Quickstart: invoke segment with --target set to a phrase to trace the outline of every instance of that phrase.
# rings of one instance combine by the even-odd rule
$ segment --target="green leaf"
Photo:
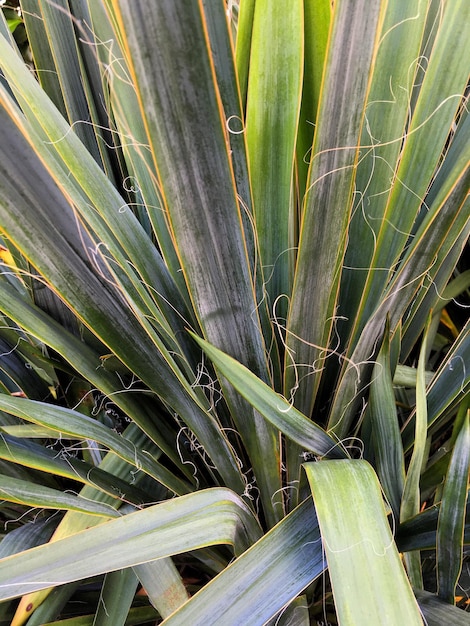
[[[375,257],[398,254],[402,247],[399,243],[395,252],[379,248],[377,238],[381,230],[390,230],[389,221],[398,217],[394,208],[387,210],[389,181],[400,154],[401,140],[409,113],[410,79],[419,61],[419,50],[427,15],[425,0],[412,0],[406,3],[393,1],[388,3],[382,27],[382,34],[376,57],[361,138],[361,157],[357,165],[355,202],[349,227],[349,241],[344,262],[339,306],[348,319],[342,320],[338,328],[344,346],[349,342],[351,352],[360,332],[376,307],[376,302],[366,290],[371,281],[379,292],[386,284],[388,279],[387,264],[376,265]]]
[[[266,298],[262,261],[258,252],[258,241],[254,221],[252,195],[252,182],[254,178],[249,172],[246,145],[246,132],[245,115],[242,106],[233,53],[233,45],[227,29],[227,15],[223,3],[215,3],[210,0],[203,0],[204,12],[204,20],[207,26],[211,50],[217,49],[218,53],[213,58],[218,90],[220,94],[221,103],[227,119],[226,123],[227,139],[230,145],[230,156],[232,164],[237,194],[241,208],[241,217],[246,248],[247,248],[251,274],[253,278],[258,313],[265,344],[269,352],[269,364],[273,387],[280,390],[282,383],[278,345],[275,340]],[[242,12],[244,16],[242,20],[245,23],[247,4],[244,3]],[[238,29],[238,37],[242,27],[239,22]]]
[[[437,530],[437,566],[438,596],[449,604],[454,604],[456,588],[462,567],[463,557],[462,551],[465,520],[465,508],[467,496],[467,488],[469,476],[470,454],[470,423],[468,412],[466,419],[457,438],[450,462],[446,479],[443,490]]]
[[[122,151],[125,162],[121,166],[128,174],[122,182],[122,186],[128,197],[130,207],[142,223],[150,222],[155,237],[169,272],[187,306],[184,310],[180,309],[181,314],[189,321],[191,317],[188,294],[180,269],[180,264],[173,243],[166,214],[163,210],[161,194],[153,170],[152,153],[144,147],[148,144],[148,136],[142,116],[135,113],[139,108],[138,92],[129,72],[122,49],[122,37],[115,21],[109,16],[104,2],[88,3],[92,25],[89,44],[99,59],[99,68],[107,105],[105,110],[111,119],[106,120],[104,124],[116,128],[109,139],[117,152]],[[149,270],[153,266],[148,264]]]
[[[425,322],[429,310],[432,309],[435,315],[447,305],[450,298],[457,298],[468,286],[469,274],[464,272],[452,280],[451,276],[468,237],[468,229],[464,229],[461,235],[450,245],[443,245],[428,271],[423,285],[416,296],[412,304],[409,318],[406,322],[402,348],[402,358],[408,355],[418,339]],[[458,125],[447,153],[445,161],[435,177],[426,202],[429,206],[435,203],[439,196],[448,192],[450,182],[454,180],[455,172],[462,168],[464,172],[470,157],[470,152],[468,146],[468,135],[470,131],[470,116],[464,111]],[[432,282],[433,288],[428,288]]]
[[[56,103],[65,114],[68,121],[74,128],[77,135],[97,162],[101,164],[101,157],[98,145],[98,141],[92,121],[96,120],[96,115],[92,115],[90,110],[96,104],[87,100],[86,85],[88,78],[82,67],[81,55],[74,34],[74,22],[67,0],[57,0],[53,5],[47,2],[22,2],[28,35],[31,33],[34,42],[35,60],[38,75],[46,88],[50,88]],[[52,78],[46,75],[52,73]]]
[[[174,499],[128,515],[77,534],[19,554],[0,560],[0,600],[16,597],[25,593],[93,576],[98,574],[148,562],[152,560],[214,544],[229,544],[233,546],[236,554],[240,554],[260,537],[260,529],[252,515],[239,497],[226,489],[216,488]]]
[[[65,605],[79,588],[79,583],[75,582],[51,589],[49,593],[42,604],[31,613],[32,609],[27,611],[23,621],[18,621],[18,610],[11,626],[16,626],[22,624],[27,620],[29,626],[42,626],[51,619],[55,619],[62,610]]]
[[[0,394],[0,409],[29,421],[43,425],[56,431],[60,437],[62,435],[85,440],[89,438],[102,444],[107,447],[124,460],[138,467],[176,493],[187,493],[190,487],[153,458],[151,454],[147,453],[142,449],[136,449],[133,444],[93,419],[75,411],[61,407],[33,401],[24,398],[8,397]]]
[[[370,380],[371,366],[370,359],[378,338],[382,335],[386,318],[389,314],[392,333],[405,314],[430,268],[437,272],[436,257],[442,263],[457,241],[470,228],[467,196],[470,173],[468,167],[469,143],[465,142],[446,182],[440,189],[431,206],[423,203],[434,172],[440,164],[443,145],[438,142],[451,131],[456,111],[467,80],[467,71],[462,68],[460,59],[467,54],[470,37],[462,33],[462,47],[458,50],[449,41],[450,31],[454,42],[453,20],[459,21],[459,30],[468,28],[469,20],[465,20],[454,2],[449,12],[450,5],[445,5],[445,20],[439,23],[439,29],[426,74],[426,90],[420,92],[421,105],[414,111],[411,126],[407,132],[404,150],[409,150],[405,161],[401,152],[400,167],[408,163],[415,173],[409,180],[410,172],[406,171],[406,182],[397,170],[391,190],[387,208],[375,246],[377,263],[371,271],[371,286],[382,294],[367,292],[363,302],[377,302],[375,312],[367,319],[357,343],[352,343],[344,361],[343,370],[330,411],[330,424],[341,438],[349,429],[359,407],[361,395],[358,391],[358,380],[363,390]],[[434,89],[436,77],[442,73],[446,75],[445,92]],[[429,178],[425,181],[421,168],[421,154],[425,162]],[[419,230],[414,230],[413,221],[420,212]],[[378,279],[383,272],[390,272],[386,281]],[[405,203],[408,208],[406,213],[399,208]],[[434,142],[434,129],[440,140]],[[384,188],[389,189],[389,180],[384,183]],[[397,271],[393,272],[399,260]]]
[[[246,122],[246,137],[252,184],[254,213],[259,251],[265,276],[269,310],[282,321],[286,316],[288,299],[291,293],[294,258],[293,254],[295,217],[293,209],[293,178],[295,147],[298,124],[303,66],[303,1],[291,0],[288,12],[283,5],[265,0],[257,0],[255,8],[251,41],[250,68],[247,99]]]
[[[237,196],[232,163],[227,148],[227,121],[233,113],[222,109],[214,70],[210,57],[204,16],[199,5],[167,0],[151,6],[144,2],[119,2],[116,12],[127,25],[124,35],[130,70],[135,76],[140,95],[141,112],[149,131],[149,141],[161,186],[161,191],[181,265],[197,317],[206,338],[217,346],[243,362],[267,382],[270,378],[266,360],[264,341],[258,317],[249,254],[244,236],[240,202]],[[272,498],[281,488],[279,465],[280,452],[277,433],[229,389],[224,389],[238,431],[248,450],[268,518],[272,524],[280,518],[279,507],[274,507]]]
[[[470,231],[469,209],[470,205],[467,192],[470,178],[470,169],[466,167],[455,172],[456,180],[451,181],[450,189],[442,204],[427,214],[426,221],[421,227],[421,231],[413,239],[396,274],[387,289],[382,300],[373,316],[368,321],[350,359],[335,393],[335,399],[331,409],[331,416],[340,415],[341,419],[335,431],[338,435],[347,432],[358,408],[358,400],[361,396],[357,388],[358,382],[368,381],[371,367],[371,357],[374,353],[377,338],[382,335],[386,318],[390,316],[391,329],[400,322],[428,270],[436,261],[436,257],[445,258],[446,250],[450,250],[459,239],[464,240]],[[404,434],[405,450],[409,444],[407,428]],[[452,390],[456,391],[455,378],[452,382]],[[447,389],[444,398],[448,397]]]
[[[437,427],[439,418],[451,411],[467,396],[470,383],[470,373],[465,364],[469,362],[470,354],[470,319],[462,329],[455,341],[447,353],[445,358],[441,363],[434,377],[429,386],[428,394],[429,416],[430,425],[433,425],[433,429]]]
[[[396,538],[400,551],[407,551],[417,549],[436,549],[436,536],[438,519],[441,503],[437,503],[423,512],[401,524],[398,529]],[[470,502],[468,498],[469,493],[467,489],[466,520],[464,531],[463,543],[466,545],[470,544]]]
[[[56,522],[53,518],[49,517],[42,521],[38,520],[37,523],[20,526],[4,536],[0,542],[0,558],[3,558],[47,542],[50,538],[55,528]]]
[[[23,20],[19,18],[8,19],[7,17],[7,20],[8,26],[11,32],[14,33],[16,29],[19,25],[23,23]]]
[[[246,107],[246,100],[248,85],[250,56],[251,50],[251,44],[253,28],[253,19],[256,5],[254,0],[240,0],[239,15],[236,43],[236,57],[237,71],[240,88],[242,106],[244,111]]]
[[[141,607],[131,608],[124,622],[125,626],[138,626],[147,622],[155,621],[158,617],[157,611],[151,607]],[[92,615],[84,616],[76,617],[45,623],[43,622],[39,623],[31,620],[31,626],[96,626],[95,617]]]
[[[333,329],[340,274],[344,257],[361,133],[374,58],[377,51],[379,28],[385,4],[379,0],[361,0],[353,3],[341,1],[336,4],[332,19],[330,36],[315,133],[308,181],[301,222],[297,263],[287,326],[287,343],[285,393],[292,396],[297,407],[307,415],[311,414],[320,379],[318,374],[322,369],[325,358],[330,355],[327,349]]]
[[[470,229],[468,67],[470,13],[465,0],[295,0],[289,4],[247,0],[161,0],[155,4],[139,0],[21,0],[35,68],[25,63],[0,12],[0,387],[0,471],[14,501],[0,504],[3,532],[49,515],[28,510],[28,504],[72,507],[83,501],[97,513],[111,507],[117,519],[73,509],[62,515],[50,543],[27,550],[29,533],[17,533],[0,562],[0,594],[42,589],[0,604],[0,623],[40,625],[73,614],[72,623],[134,623],[288,625],[313,621],[409,624],[420,619],[410,588],[419,586],[428,561],[420,561],[419,549],[438,554],[442,595],[452,602],[464,545],[469,541],[468,503],[468,411],[470,330],[454,302],[439,316],[449,297],[467,300],[466,280],[453,279],[467,266],[463,254]],[[431,623],[460,623],[457,608],[418,593]],[[197,593],[189,598],[181,577],[187,566],[197,569]],[[309,468],[321,528],[310,499],[308,478],[301,472],[302,460],[319,460]],[[156,610],[140,612],[136,574]],[[97,586],[78,606],[70,594],[87,585],[89,575]],[[383,492],[368,464],[345,459],[350,454],[375,461]],[[416,373],[414,361],[431,308],[433,312]],[[120,436],[113,429],[114,411],[129,425]],[[386,519],[384,498],[391,502],[393,519]],[[396,545],[388,529],[398,524]],[[404,490],[403,448],[408,470]],[[326,550],[330,569],[325,586]],[[9,397],[23,390],[29,398]]]
[[[9,338],[5,337],[5,331],[0,331],[0,352],[1,356],[0,369],[19,386],[16,388],[20,390],[30,397],[47,397],[49,389],[46,381],[39,377],[37,373],[31,368],[27,368],[27,363],[18,348],[21,341],[17,333],[13,334],[17,336],[12,337],[14,343],[10,343]]]
[[[460,101],[459,95],[467,82],[467,71],[462,68],[458,60],[463,52],[450,43],[461,36],[463,42],[469,33],[467,19],[462,11],[469,17],[468,6],[465,2],[459,3],[460,7],[446,5],[443,9],[442,21],[435,41],[410,125],[407,131],[406,140],[382,221],[380,230],[377,232],[373,258],[371,262],[370,276],[364,288],[363,301],[365,306],[372,308],[383,291],[381,273],[377,268],[392,268],[404,247],[439,159]],[[435,89],[436,76],[445,73],[439,90]],[[396,209],[406,203],[408,208],[406,212]],[[403,69],[408,68],[405,62]],[[415,158],[418,153],[419,159]]]
[[[148,307],[169,339],[169,320],[176,330],[182,330],[182,320],[190,317],[161,257],[148,235],[140,225],[124,199],[98,166],[27,70],[1,39],[0,44],[6,56],[2,58],[3,70],[9,79],[28,121],[24,119],[6,94],[2,94],[3,105],[17,121],[23,133],[47,162],[48,168],[54,177],[53,193],[58,196],[54,185],[58,184],[66,195],[67,201],[62,197],[57,200],[62,209],[62,222],[66,222],[63,217],[69,216],[67,235],[75,234],[75,249],[78,254],[85,243],[71,227],[70,208],[66,209],[69,198],[73,199],[77,209],[91,226],[114,260],[109,271],[116,273],[116,280],[123,280],[127,283],[122,294],[134,300],[133,306],[145,304],[143,314],[149,314]],[[18,158],[22,141],[18,136],[16,149],[10,153],[9,159],[13,161]],[[40,166],[31,163],[29,167],[39,175],[48,178],[41,170]],[[5,129],[10,141],[15,131],[5,122]],[[152,285],[151,296],[142,285]],[[97,250],[94,257],[97,262],[101,251]],[[25,167],[24,158],[20,156],[21,166]],[[12,167],[16,163],[4,163]],[[30,148],[21,148],[30,153]],[[35,201],[40,204],[40,195]],[[136,272],[141,275],[139,281]]]
[[[374,626],[380,624],[394,626],[398,624],[421,625],[422,621],[418,607],[390,531],[377,478],[371,467],[364,460],[338,460],[304,464],[312,491],[333,590],[338,619],[342,625]]]
[[[26,441],[9,436],[8,432],[15,432],[15,429],[24,427],[6,427],[1,428],[4,434],[0,433],[0,458],[18,464],[78,481],[93,487],[109,495],[114,499],[119,495],[121,499],[138,505],[142,505],[149,500],[149,495],[125,481],[109,473],[82,460],[75,458],[71,454],[64,459],[57,455],[56,451],[34,443],[30,441]],[[45,433],[40,434],[44,438],[58,438],[57,430],[50,429]]]
[[[303,198],[305,191],[314,133],[321,88],[321,84],[328,41],[328,37],[332,10],[332,6],[329,0],[305,0],[304,5],[304,36],[305,40],[303,85],[300,116],[296,150],[297,155],[296,166],[298,172],[299,200]]]
[[[286,609],[281,612],[274,622],[278,626],[310,626],[309,608],[307,602],[306,597],[303,595],[298,597],[293,601],[289,605]]]
[[[401,502],[405,478],[405,463],[391,374],[389,335],[387,326],[383,343],[374,367],[369,402],[369,415],[372,425],[377,472],[384,492],[392,508],[395,519],[399,519]]]
[[[59,80],[54,61],[49,40],[46,33],[44,21],[38,13],[39,6],[37,0],[22,0],[22,8],[24,12],[24,21],[28,39],[38,76],[38,80],[65,119],[67,114]]]
[[[115,517],[118,515],[113,507],[105,505],[70,494],[27,481],[18,479],[0,474],[0,497],[6,501],[26,504],[33,507],[64,510],[73,510],[106,517]]]
[[[421,590],[416,590],[416,596],[426,624],[429,626],[442,626],[444,623],[447,626],[470,626],[470,615],[466,612],[453,606],[450,606],[441,600],[434,594]]]
[[[417,371],[415,367],[408,366],[399,364],[396,369],[393,379],[393,386],[416,387],[417,375]],[[426,387],[432,381],[434,374],[433,372],[425,371],[425,377]]]
[[[99,598],[98,607],[95,616],[95,623],[104,626],[124,626],[136,592],[138,584],[138,580],[132,568],[131,569],[119,570],[106,574]]]
[[[222,621],[225,626],[258,626],[266,623],[280,612],[314,580],[324,572],[325,566],[317,520],[310,498],[301,504],[201,590],[187,603],[163,622],[167,626],[179,626],[190,623],[211,625],[215,626]]]
[[[427,435],[427,410],[425,376],[425,367],[429,325],[431,321],[429,317],[421,347],[418,363],[416,390],[416,412],[414,446],[413,451],[406,475],[400,512],[400,523],[419,513],[421,503],[420,486],[420,479],[424,466]],[[415,588],[422,589],[423,583],[421,569],[421,562],[419,552],[409,552],[406,557],[409,575]]]
[[[176,363],[174,357],[154,330],[144,314],[129,315],[129,303],[125,302],[106,268],[107,261],[97,253],[93,264],[88,257],[86,247],[97,248],[84,231],[77,232],[71,207],[53,184],[49,190],[50,178],[43,165],[27,147],[26,141],[11,122],[0,125],[5,135],[0,147],[9,153],[9,159],[0,161],[5,167],[1,181],[4,194],[0,203],[1,220],[8,225],[11,236],[24,247],[68,304],[131,370],[152,389],[160,393],[175,410],[191,424],[191,429],[200,436],[207,451],[230,486],[243,492],[244,486],[235,457],[224,435],[202,404],[206,398],[198,397]],[[27,189],[20,194],[15,181],[14,156],[21,161],[23,149],[30,157]],[[56,211],[54,227],[41,230],[41,224],[52,220],[51,206]],[[134,307],[135,302],[131,294],[126,292]],[[0,107],[0,112],[8,118],[4,109]],[[44,249],[48,249],[48,255],[41,254]]]
[[[98,517],[72,511],[68,511],[58,525],[53,537],[54,541],[74,535],[80,531],[103,523],[103,519]],[[39,615],[43,614],[41,604],[46,601],[47,605],[44,610],[48,620],[52,617],[48,614],[50,589],[43,590],[25,595],[20,601],[15,619],[18,626],[25,623],[34,610],[34,614],[39,606]],[[116,486],[121,481],[132,482],[139,482],[139,474],[135,474],[135,464],[128,464],[112,453],[108,453],[100,464],[101,469],[117,477]],[[127,439],[135,449],[142,450],[149,445],[148,438],[139,430],[135,424],[131,424],[126,430],[122,437]],[[123,502],[100,491],[93,486],[85,485],[80,492],[81,497],[120,506]],[[161,491],[151,501],[159,501],[168,495],[163,487]],[[55,600],[50,600],[51,605],[55,606]],[[59,590],[53,589],[52,594]]]
[[[266,367],[261,336],[252,315],[255,307],[240,214],[226,140],[226,120],[219,106],[217,90],[210,60],[202,15],[198,6],[190,7],[180,0],[176,2],[162,2],[152,7],[139,1],[130,6],[123,2],[116,11],[128,26],[124,35],[132,57],[128,59],[131,71],[135,72],[141,97],[146,103],[145,109],[141,101],[142,113],[148,125],[152,151],[162,187],[163,198],[182,265],[202,327],[213,341],[229,347],[234,356],[244,356],[255,369],[265,373]],[[192,70],[189,74],[180,72],[190,61]],[[158,47],[150,45],[156,39],[160,42]],[[166,83],[166,90],[155,88]],[[222,250],[219,245],[221,238],[225,242]],[[191,141],[191,151],[186,141]]]
[[[470,319],[465,325],[441,362],[431,381],[427,390],[428,427],[432,433],[440,426],[441,420],[454,410],[467,396],[470,383],[470,371],[465,365],[470,360]],[[414,427],[414,416],[413,414],[403,430],[403,440],[405,449],[410,447],[413,436],[412,432]]]
[[[72,365],[75,370],[104,394],[113,398],[113,402],[126,414],[177,464],[180,458],[174,449],[173,435],[169,434],[160,428],[156,428],[154,421],[154,410],[145,403],[141,394],[121,393],[126,390],[118,371],[106,369],[103,365],[103,360],[99,353],[64,328],[40,309],[27,300],[21,297],[16,290],[4,281],[0,280],[0,309],[14,320],[27,332],[36,337],[42,342],[52,348]]]
[[[281,396],[277,394],[244,366],[194,334],[194,339],[199,343],[223,376],[227,378],[237,391],[267,420],[274,425],[290,439],[306,450],[320,456],[344,457],[346,454],[340,444],[333,439],[323,430],[298,411]]]
[[[184,585],[181,576],[171,558],[167,557],[148,563],[137,565],[133,568],[148,596],[152,604],[158,611],[161,617],[165,618],[176,610],[189,599],[189,594]]]

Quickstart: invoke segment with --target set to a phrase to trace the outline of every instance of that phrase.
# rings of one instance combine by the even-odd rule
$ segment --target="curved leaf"
[[[150,496],[143,491],[114,475],[70,455],[65,459],[58,456],[56,451],[31,442],[12,437],[7,434],[17,428],[2,427],[0,434],[0,458],[21,465],[68,478],[68,479],[82,482],[103,492],[114,498],[118,496],[127,502],[131,502],[137,505],[142,505],[149,500]],[[47,430],[46,438],[58,436],[57,430]]]
[[[141,449],[137,449],[133,444],[93,419],[73,410],[21,398],[4,396],[0,394],[0,409],[29,421],[42,425],[56,431],[59,437],[62,435],[85,440],[89,438],[106,446],[123,459],[137,467],[164,484],[175,493],[186,493],[191,489],[188,485],[152,458],[150,454]]]
[[[315,513],[310,498],[301,504],[248,550],[239,557],[176,612],[162,623],[166,626],[181,626],[189,623],[215,626],[221,622],[226,626],[258,626],[266,623],[280,612],[314,580],[321,575],[325,567],[320,535]]]
[[[260,528],[239,496],[225,489],[217,488],[180,497],[125,516],[66,538],[0,560],[0,600],[12,598],[29,592],[148,562],[152,560],[214,544],[231,544],[239,555],[260,537]]]
[[[220,372],[237,390],[267,420],[274,425],[290,439],[307,450],[319,456],[343,457],[347,456],[340,443],[331,438],[327,433],[302,414],[244,366],[194,334],[194,339],[198,342],[216,366]]]

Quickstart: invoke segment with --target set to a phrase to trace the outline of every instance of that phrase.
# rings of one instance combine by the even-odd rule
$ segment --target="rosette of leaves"
[[[34,68],[22,59],[5,20],[0,25],[0,212],[1,246],[0,475],[2,531],[0,570],[0,610],[4,624],[61,624],[422,624],[466,624],[463,564],[468,541],[469,387],[468,265],[463,257],[469,231],[469,119],[467,101],[470,7],[467,1],[358,0],[270,2],[75,0],[25,0],[20,3]]]

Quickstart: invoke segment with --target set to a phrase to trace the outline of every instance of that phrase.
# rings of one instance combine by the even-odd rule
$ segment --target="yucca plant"
[[[0,459],[2,539],[0,546],[0,614],[4,624],[222,624],[226,626],[273,624],[470,624],[465,608],[469,581],[461,572],[470,535],[468,519],[470,328],[467,319],[470,272],[463,255],[469,232],[470,124],[466,95],[470,53],[470,3],[466,0],[311,0],[230,2],[199,0],[21,0],[21,9],[33,62],[24,62],[5,19],[0,25],[0,215],[2,270],[0,277]]]

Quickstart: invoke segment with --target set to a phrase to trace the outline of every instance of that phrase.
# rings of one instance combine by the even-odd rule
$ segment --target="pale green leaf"
[[[422,343],[418,363],[416,390],[416,411],[414,445],[412,455],[406,473],[400,510],[400,522],[403,522],[419,513],[421,503],[420,484],[421,474],[424,468],[427,434],[427,408],[425,374],[425,369],[428,333],[430,318],[429,318]],[[421,569],[421,561],[419,552],[408,552],[405,556],[410,578],[415,588],[422,589],[423,583]]]
[[[320,576],[325,568],[324,559],[318,525],[310,498],[300,505],[200,591],[187,603],[162,623],[166,626],[184,626],[189,623],[216,626],[222,622],[226,626],[258,626],[266,623],[280,612],[314,580]]]
[[[259,538],[260,529],[252,515],[239,497],[226,489],[216,488],[171,500],[89,529],[80,533],[16,555],[0,560],[0,599],[4,600],[29,592],[148,562],[152,560],[214,544],[229,544],[233,546],[236,554],[240,554]]]
[[[125,626],[127,616],[133,602],[135,594],[137,590],[138,582],[136,575],[132,569],[127,569],[106,573],[98,602],[98,606],[94,619],[96,624],[103,626]]]
[[[390,530],[377,477],[368,463],[360,460],[337,460],[318,463],[309,463],[304,466],[311,486],[328,566],[339,623],[343,626],[349,625],[374,626],[378,624],[394,626],[398,624],[422,625],[422,619]]]
[[[147,594],[151,603],[158,611],[164,619],[176,610],[189,599],[189,594],[184,585],[181,576],[171,558],[167,557],[152,562],[134,566],[134,570]]]
[[[265,277],[269,310],[282,321],[286,317],[288,298],[291,292],[294,260],[294,237],[295,215],[293,209],[293,179],[295,148],[299,114],[303,65],[303,1],[291,0],[288,12],[282,4],[265,0],[257,0],[255,7],[251,40],[250,68],[247,98],[246,123],[246,137],[252,185],[254,213],[259,251]]]
[[[54,541],[74,535],[83,530],[104,522],[102,518],[72,511],[68,511],[60,522],[54,534]],[[49,603],[54,607],[55,599],[49,600],[51,589],[44,590],[24,595],[19,604],[15,618],[18,626],[25,623],[32,611],[36,612],[39,606],[39,614],[42,615],[42,603],[47,602],[45,609],[46,619],[52,619],[48,613]],[[117,477],[116,485],[121,480],[139,484],[139,474],[136,475],[134,464],[128,464],[112,453],[108,453],[100,464],[101,469]],[[121,501],[98,490],[93,486],[85,485],[80,492],[81,496],[108,504],[121,505]],[[135,449],[142,449],[149,444],[147,437],[137,428],[135,424],[131,424],[126,430],[123,436],[131,442]],[[159,501],[167,495],[163,486],[161,493],[156,496],[153,501]],[[61,590],[55,589],[51,592],[54,594]]]

